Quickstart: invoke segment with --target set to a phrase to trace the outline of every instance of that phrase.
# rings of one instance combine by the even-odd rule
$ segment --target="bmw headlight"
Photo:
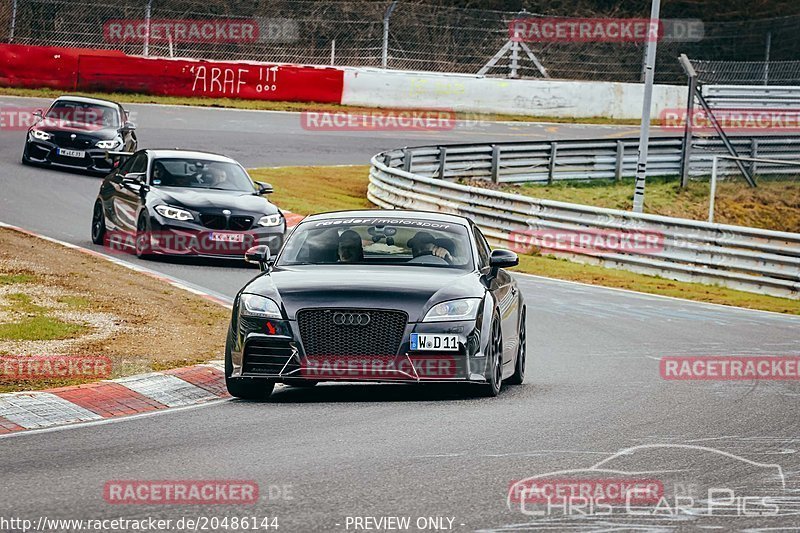
[[[466,320],[475,320],[481,303],[481,298],[467,298],[465,299],[453,300],[439,303],[433,306],[424,317],[423,322],[455,321]]]
[[[261,217],[257,223],[259,226],[266,227],[278,226],[281,222],[281,216],[278,212],[278,214],[268,215]]]
[[[32,139],[46,141],[52,138],[52,134],[36,129],[30,130],[30,135]]]
[[[193,220],[194,216],[188,211],[180,208],[168,205],[159,205],[155,207],[155,211],[166,218],[182,221]]]
[[[110,150],[114,149],[118,147],[122,144],[122,140],[120,138],[116,138],[111,140],[102,140],[97,142],[96,145],[97,148]]]
[[[240,310],[242,315],[269,318],[282,318],[280,309],[276,302],[268,298],[259,295],[251,294],[242,294],[241,299]]]

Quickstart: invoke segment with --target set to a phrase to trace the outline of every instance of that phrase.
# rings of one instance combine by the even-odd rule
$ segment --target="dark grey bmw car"
[[[486,395],[496,396],[504,383],[519,384],[524,380],[526,347],[526,306],[515,281],[504,269],[518,264],[517,254],[506,250],[491,250],[479,228],[466,218],[431,212],[374,210],[327,213],[308,217],[293,230],[277,257],[271,257],[268,247],[260,246],[248,250],[246,260],[259,263],[264,271],[236,294],[226,346],[225,371],[227,388],[234,397],[260,400],[269,396],[277,382],[307,387],[325,381],[430,382],[461,382],[473,384]]]

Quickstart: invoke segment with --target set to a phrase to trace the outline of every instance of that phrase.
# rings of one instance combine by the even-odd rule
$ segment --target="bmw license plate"
[[[458,351],[459,347],[458,335],[434,334],[425,334],[411,333],[410,341],[412,351]]]
[[[77,158],[81,158],[81,159],[85,157],[85,152],[83,151],[58,148],[58,155],[68,157]]]
[[[218,242],[243,243],[244,241],[244,234],[228,233],[222,233],[214,232],[210,234],[210,240]]]

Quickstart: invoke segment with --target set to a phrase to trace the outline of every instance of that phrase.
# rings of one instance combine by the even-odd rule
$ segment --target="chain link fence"
[[[384,18],[391,1],[378,1],[238,0],[6,0],[0,7],[0,40],[21,44],[120,49],[130,54],[312,64],[382,67],[385,48],[387,68],[476,74],[509,42],[509,22],[518,17],[542,17],[534,13],[467,9],[399,1],[388,22],[388,39],[384,39]],[[773,61],[784,61],[796,58],[800,43],[800,16],[738,22],[703,21],[704,36],[696,42],[661,41],[658,46],[656,81],[662,83],[684,83],[685,78],[676,60],[680,53],[713,61],[762,61],[768,53]],[[642,79],[643,42],[532,42],[527,44],[552,78],[636,82]],[[171,34],[176,22],[184,21],[226,21],[225,39],[193,39]],[[542,71],[523,53],[518,59],[518,77],[542,77]],[[487,71],[487,75],[508,76],[512,59],[509,53]],[[154,34],[147,39],[125,33],[145,26],[147,19]],[[645,2],[638,17],[648,17]],[[233,30],[239,24],[250,30]]]

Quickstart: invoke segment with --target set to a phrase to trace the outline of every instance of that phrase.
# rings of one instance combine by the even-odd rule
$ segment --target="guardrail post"
[[[754,138],[751,138],[751,158],[756,159],[758,156],[758,139]],[[754,160],[750,167],[750,173],[754,176],[756,172],[757,164]]]
[[[557,151],[557,142],[553,141],[551,144],[550,158],[548,168],[548,178],[547,183],[552,185],[554,176],[554,168],[556,163]]]
[[[625,146],[623,141],[618,140],[616,144],[616,151],[615,174],[615,181],[620,181],[622,177],[624,161],[624,156]]]
[[[403,148],[403,169],[406,173],[411,171],[412,164],[413,152],[407,148]]]
[[[714,219],[715,199],[717,178],[718,164],[718,156],[714,156],[712,160],[712,165],[710,187],[710,194],[709,209],[708,222],[713,223]]]
[[[499,177],[500,155],[500,146],[494,144],[491,145],[492,149],[491,172],[491,181],[496,184],[499,183]]]
[[[446,159],[447,149],[443,146],[439,146],[439,168],[438,172],[440,180],[445,178]]]

